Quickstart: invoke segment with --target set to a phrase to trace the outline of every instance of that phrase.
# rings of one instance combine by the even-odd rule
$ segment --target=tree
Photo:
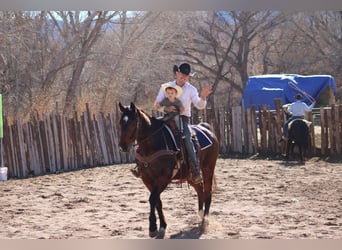
[[[103,33],[103,26],[108,23],[111,19],[117,15],[117,12],[101,11],[92,12],[88,11],[87,14],[81,15],[80,12],[68,12],[58,12],[59,17],[63,20],[62,25],[57,21],[53,13],[49,13],[49,15],[53,21],[59,32],[59,34],[63,40],[65,46],[59,55],[62,58],[66,58],[66,53],[71,54],[72,52],[73,56],[66,64],[70,63],[72,67],[71,79],[68,83],[63,113],[70,114],[74,111],[80,97],[81,89],[81,85],[80,78],[86,62],[87,62],[94,46]],[[51,77],[51,74],[47,76]],[[51,72],[56,72],[55,70]]]
[[[209,108],[237,105],[239,101],[249,75],[272,73],[330,74],[334,76],[337,84],[341,81],[341,40],[341,12],[332,11],[308,13],[300,12],[288,13],[273,11],[167,11],[163,12],[143,11],[130,12],[126,11],[68,11],[48,12],[6,11],[0,13],[0,87],[6,108],[4,112],[14,118],[27,116],[32,110],[40,112],[62,111],[67,114],[83,110],[85,102],[90,104],[94,112],[102,111],[106,112],[111,111],[118,100],[127,103],[133,101],[147,110],[152,108],[152,104],[161,83],[171,80],[174,76],[172,70],[173,65],[186,61],[192,65],[194,75],[190,81],[198,88],[208,83],[212,83],[214,92],[209,99]]]
[[[5,96],[4,101],[6,106],[5,113],[12,114],[15,119],[18,116],[29,112],[34,104],[34,99],[37,95],[37,91],[41,88],[42,79],[46,68],[44,67],[46,62],[43,53],[46,47],[46,42],[48,34],[48,28],[42,20],[44,15],[35,14],[28,12],[13,12],[10,11],[1,13],[1,30],[0,28],[1,50],[0,64],[1,70],[1,84]]]
[[[190,26],[193,37],[192,41],[183,48],[188,59],[194,63],[205,74],[209,74],[213,80],[213,86],[214,94],[219,88],[219,82],[225,83],[224,89],[228,88],[241,95],[247,81],[249,74],[249,57],[252,49],[254,49],[252,45],[254,40],[262,33],[269,33],[284,21],[282,13],[270,11],[255,12],[243,11],[238,11],[224,12],[214,12],[204,18],[204,21],[195,26]],[[212,109],[216,106],[212,97],[211,102]],[[228,105],[236,104],[236,101]]]
[[[336,79],[338,90],[337,100],[342,100],[342,88],[341,84],[342,78],[342,11],[319,11],[321,12],[307,13],[300,13],[294,16],[293,22],[296,27],[305,37],[307,41],[305,46],[310,47],[310,55],[307,55],[308,58],[312,58],[311,60],[309,72],[322,72],[319,74],[330,74]]]
[[[51,110],[51,106],[58,102],[66,114],[71,112],[79,99],[79,93],[81,88],[80,77],[85,64],[89,58],[92,49],[103,32],[103,26],[117,14],[116,12],[101,11],[93,12],[42,12],[2,12],[2,20],[1,38],[4,42],[1,57],[1,61],[3,84],[7,86],[8,99],[14,110],[7,110],[15,116],[19,114],[28,114],[30,110],[45,111]]]
[[[102,65],[102,77],[105,86],[99,92],[101,103],[100,110],[109,110],[119,100],[124,103],[136,102],[138,105],[147,110],[151,110],[158,90],[161,84],[173,78],[172,66],[177,63],[177,59],[170,45],[175,41],[182,43],[177,36],[183,31],[184,23],[187,17],[181,12],[169,11],[171,12],[123,12],[112,27],[107,33],[99,49],[99,54],[103,56],[97,58],[93,63],[95,67]]]

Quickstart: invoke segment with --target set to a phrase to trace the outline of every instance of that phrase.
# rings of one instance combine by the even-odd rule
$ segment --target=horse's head
[[[119,142],[119,146],[122,151],[126,152],[128,151],[131,144],[136,140],[137,134],[138,118],[137,109],[133,103],[132,103],[128,106],[124,107],[119,101],[119,107],[122,114],[119,122],[121,130]]]

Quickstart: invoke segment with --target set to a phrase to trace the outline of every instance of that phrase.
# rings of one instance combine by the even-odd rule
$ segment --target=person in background
[[[290,115],[290,116],[284,124],[283,128],[283,132],[282,137],[280,140],[280,142],[285,140],[285,139],[287,135],[288,127],[289,123],[295,119],[304,119],[305,112],[310,112],[314,106],[316,102],[315,101],[309,106],[304,102],[302,100],[302,96],[299,94],[297,94],[295,98],[297,100],[289,105],[285,105],[288,106],[287,111]]]

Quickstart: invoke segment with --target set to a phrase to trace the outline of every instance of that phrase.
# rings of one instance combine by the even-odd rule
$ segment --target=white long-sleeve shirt
[[[199,109],[203,109],[206,107],[207,101],[200,98],[198,91],[195,87],[188,82],[187,82],[182,86],[184,87],[181,87],[183,92],[179,98],[182,103],[184,107],[184,111],[180,114],[189,117],[191,117],[191,104],[193,103],[195,107]],[[162,87],[161,87],[158,94],[156,98],[156,102],[160,103],[166,96],[166,95]],[[175,81],[172,82],[175,84]]]
[[[309,106],[305,103],[301,101],[297,101],[289,105],[288,110],[292,115],[293,116],[304,116],[305,114],[305,112],[310,112],[312,109],[315,103],[313,103]]]

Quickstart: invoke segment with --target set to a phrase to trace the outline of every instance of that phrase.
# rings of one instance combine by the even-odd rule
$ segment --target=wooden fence
[[[268,110],[265,104],[257,110],[253,107],[246,110],[239,106],[228,109],[222,109],[215,110],[217,119],[218,127],[216,131],[220,138],[220,151],[222,155],[228,155],[232,153],[253,154],[257,153],[264,154],[281,154],[285,152],[285,147],[284,143],[279,143],[282,132],[282,127],[286,119],[281,105],[277,106],[276,110]],[[340,157],[342,150],[342,105],[333,105],[330,107],[323,107],[313,112],[307,113],[305,118],[313,123],[310,126],[310,143],[308,151],[308,156],[325,156]]]
[[[21,178],[31,176],[74,170],[82,168],[123,163],[129,163],[134,161],[134,149],[129,153],[120,153],[118,146],[118,128],[119,110],[106,114],[100,113],[96,115],[91,113],[87,104],[86,111],[79,115],[75,113],[74,118],[67,118],[57,113],[41,114],[32,113],[29,121],[24,123],[20,119],[10,125],[4,116],[4,132],[3,145],[4,165],[8,167],[9,177],[16,177]],[[220,155],[228,156],[234,153],[253,154],[257,153],[276,154],[283,153],[285,147],[277,142],[281,135],[282,125],[284,121],[283,111],[279,108],[274,111],[268,110],[264,105],[259,111],[254,108],[245,110],[241,107],[235,107],[228,109],[218,108],[215,112],[215,122],[211,122],[220,140]],[[333,106],[326,108],[321,108],[315,119],[318,117],[319,130],[315,129],[313,123],[311,127],[311,139],[310,155],[340,156],[342,147],[342,106]],[[205,113],[194,112],[202,116],[202,120],[206,121]],[[307,118],[311,121],[315,120],[311,112]]]
[[[55,113],[39,115],[37,114],[31,114],[30,120],[23,124],[20,119],[10,126],[4,118],[4,162],[8,169],[10,177],[26,177],[32,175],[39,175],[96,166],[108,165],[133,161],[133,154],[120,153],[117,140],[118,136],[117,125],[118,117],[116,112],[106,114],[100,113],[96,115],[92,115],[87,104],[86,109],[79,117],[76,113],[74,118],[69,119],[59,114]]]

